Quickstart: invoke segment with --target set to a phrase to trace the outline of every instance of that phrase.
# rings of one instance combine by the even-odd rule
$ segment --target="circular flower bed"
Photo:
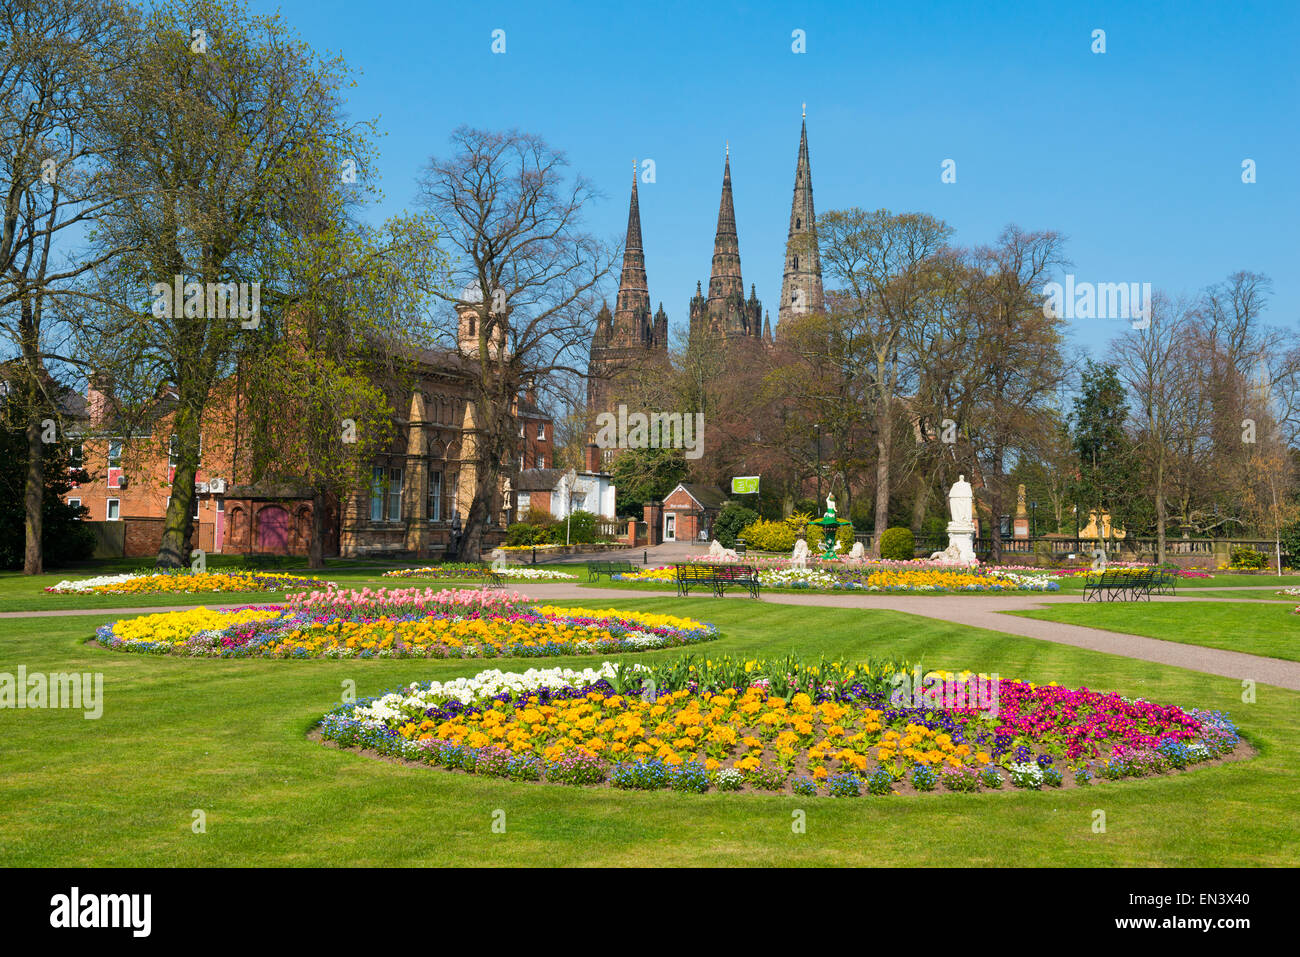
[[[960,592],[1057,591],[1061,586],[1049,576],[1028,574],[997,569],[879,567],[866,566],[837,568],[827,563],[817,568],[761,568],[758,577],[764,587],[819,590],[858,590],[870,592]],[[674,566],[612,575],[614,581],[673,584],[675,580]]]
[[[497,569],[475,564],[449,563],[419,568],[393,570],[384,573],[384,577],[449,578],[472,579],[499,575],[513,579],[538,581],[542,580],[555,581],[576,579],[577,575],[552,569],[544,569],[519,566],[509,566]]]
[[[226,611],[203,608],[136,617],[106,624],[97,630],[97,640],[111,649],[139,653],[215,657],[325,658],[436,658],[525,657],[620,653],[691,644],[716,638],[715,627],[692,619],[624,611],[530,605],[524,595],[485,590],[367,591],[331,591],[289,596],[286,604],[250,607]]]
[[[234,570],[223,572],[192,572],[188,570],[179,570],[99,576],[80,580],[65,580],[46,588],[46,592],[88,594],[147,594],[211,592],[271,592],[332,584],[315,578],[289,574],[249,570]]]
[[[1224,714],[1175,707],[1099,692],[978,676],[912,672],[904,664],[776,661],[697,660],[690,656],[654,666],[605,662],[597,669],[532,669],[522,673],[482,672],[472,678],[422,684],[338,707],[323,717],[318,731],[323,740],[450,769],[523,780],[609,785],[624,789],[753,790],[836,796],[1014,787],[1031,789],[1088,785],[1091,781],[1165,773],[1231,754],[1240,746],[1236,729]]]

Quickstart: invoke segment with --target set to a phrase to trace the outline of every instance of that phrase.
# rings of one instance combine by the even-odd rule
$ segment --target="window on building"
[[[524,422],[520,422],[519,429],[519,437],[524,439],[525,435],[525,430],[526,426]]]
[[[73,508],[79,509],[81,505],[81,499],[77,498],[70,498],[66,501],[68,505]],[[73,519],[80,520],[80,514],[76,514]]]
[[[82,443],[76,443],[70,447],[70,463],[72,468],[82,468],[84,460],[84,449]]]
[[[431,471],[429,475],[428,496],[428,521],[433,522],[438,522],[442,520],[441,514],[442,480],[442,473]]]
[[[539,453],[537,457],[537,466],[539,469],[543,469],[546,467],[544,454]]]
[[[372,477],[370,495],[370,521],[375,522],[382,522],[384,517],[384,500],[385,468],[376,465],[372,470]]]
[[[793,258],[793,268],[797,270],[799,266],[798,256],[796,254]]]
[[[117,439],[110,439],[108,447],[107,463],[109,467],[120,467],[122,455],[122,441]]]
[[[178,435],[172,434],[169,440],[169,467],[176,468],[179,462],[178,455]]]
[[[538,440],[544,440],[546,436],[545,431],[545,423],[539,421],[537,424],[537,431],[536,436]]]
[[[196,493],[191,501],[193,501],[192,516],[193,520],[198,520],[200,516],[200,498]]]
[[[403,485],[403,468],[389,468],[388,500],[388,521],[397,522],[401,520],[401,509]]]
[[[525,467],[525,462],[524,455],[520,454],[518,461],[518,470],[522,472]]]
[[[120,519],[120,499],[111,498],[107,500],[106,509],[106,520],[111,521],[116,521]]]

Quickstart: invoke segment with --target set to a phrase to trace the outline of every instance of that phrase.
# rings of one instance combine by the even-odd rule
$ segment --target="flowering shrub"
[[[100,626],[96,637],[110,649],[143,653],[217,657],[330,658],[407,657],[456,658],[511,656],[526,657],[624,652],[691,644],[716,638],[716,628],[692,619],[635,612],[524,605],[524,596],[484,590],[385,592],[321,592],[293,596],[283,605],[223,611],[200,609],[141,616]]]
[[[971,791],[1001,787],[1005,769],[1015,787],[1035,790],[1064,784],[1056,760],[1069,759],[1078,784],[1083,764],[1100,759],[1103,778],[1161,773],[1232,752],[1240,739],[1226,716],[1081,689],[1002,680],[997,713],[966,708],[900,707],[888,693],[901,666],[889,662],[854,666],[843,662],[700,660],[689,657],[652,665],[602,663],[598,669],[485,673],[444,683],[435,682],[337,707],[323,718],[319,730],[325,739],[476,773],[507,776],[501,755],[479,759],[485,748],[540,762],[545,780],[609,781],[614,787],[643,790],[669,787],[685,791],[759,789],[848,796],[889,793],[906,780],[914,791]],[[583,771],[552,771],[578,761]]]
[[[194,572],[185,570],[144,573],[130,573],[77,580],[65,580],[46,588],[46,592],[89,594],[156,594],[169,593],[186,594],[200,592],[271,592],[289,589],[333,584],[313,578],[288,574],[246,570],[234,570],[226,572]]]

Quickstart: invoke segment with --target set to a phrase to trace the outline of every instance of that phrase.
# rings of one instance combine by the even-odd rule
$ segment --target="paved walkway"
[[[763,603],[830,607],[892,610],[944,621],[1094,650],[1236,679],[1248,679],[1293,690],[1300,690],[1300,663],[1050,621],[1025,618],[1000,612],[1035,609],[1055,604],[1080,602],[1079,595],[915,596],[840,593],[765,594]],[[578,584],[529,582],[520,585],[530,597],[548,601],[627,599],[668,596],[643,590],[581,588]],[[0,619],[96,615],[108,620],[116,617],[195,608],[195,604],[148,608],[78,609],[0,613]],[[1175,596],[1153,596],[1153,602],[1184,602],[1198,600],[1194,593]],[[1200,600],[1238,602],[1250,599],[1208,598]],[[725,596],[731,600],[750,601],[747,597],[739,594]],[[236,605],[207,604],[210,608],[240,607]],[[1243,586],[1243,591],[1278,586]]]

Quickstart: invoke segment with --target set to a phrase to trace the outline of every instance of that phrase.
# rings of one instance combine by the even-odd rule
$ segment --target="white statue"
[[[944,551],[931,553],[931,561],[968,565],[978,564],[974,551],[973,496],[971,485],[965,481],[964,473],[951,488],[949,495],[950,510],[952,518],[947,528],[949,541],[948,547]]]
[[[973,494],[971,485],[966,481],[963,473],[952,487],[949,494],[950,511],[953,525],[973,528]]]
[[[718,560],[723,560],[738,561],[738,554],[732,549],[726,549],[721,542],[715,539],[711,542],[709,550],[709,557]]]
[[[805,539],[801,538],[796,541],[792,555],[791,566],[799,568],[806,568],[808,564],[809,548]]]
[[[849,558],[853,560],[863,560],[865,557],[865,551],[863,543],[856,540],[849,554]]]

